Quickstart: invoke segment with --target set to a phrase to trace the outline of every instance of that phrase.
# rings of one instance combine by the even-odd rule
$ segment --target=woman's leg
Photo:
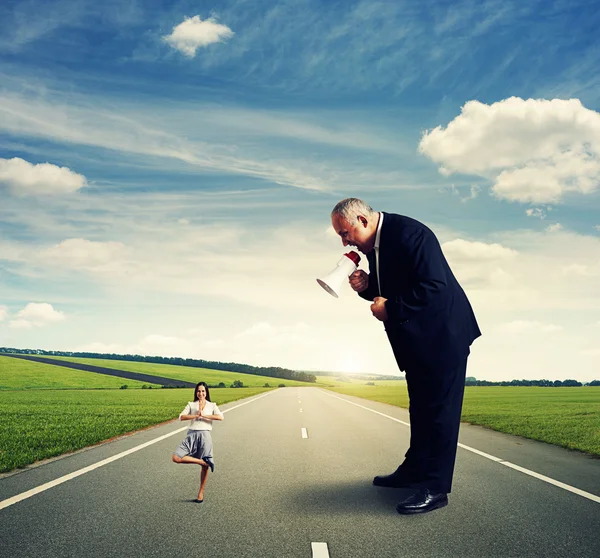
[[[176,463],[188,463],[201,465],[203,467],[208,467],[208,464],[204,460],[193,457],[189,455],[184,456],[180,457],[176,454],[172,454],[172,461]]]
[[[209,471],[209,467],[207,466],[202,466],[200,476],[200,485],[198,497],[198,500],[203,500],[204,496],[204,488],[208,477]]]

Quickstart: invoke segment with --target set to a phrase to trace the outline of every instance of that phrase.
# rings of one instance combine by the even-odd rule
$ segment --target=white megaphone
[[[339,260],[335,269],[323,278],[317,278],[317,283],[330,294],[338,299],[338,293],[342,285],[357,268],[360,258],[359,254],[353,251],[351,251],[341,256],[343,257]]]

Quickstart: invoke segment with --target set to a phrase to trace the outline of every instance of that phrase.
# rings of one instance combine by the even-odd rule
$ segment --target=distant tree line
[[[527,386],[550,387],[570,387],[593,386],[600,386],[600,380],[594,380],[588,383],[584,383],[571,379],[567,379],[563,381],[555,380],[554,381],[545,379],[537,380],[516,380],[495,382],[484,380],[478,380],[473,377],[466,377],[465,386]]]
[[[169,357],[134,355],[109,354],[85,352],[49,351],[38,349],[21,349],[0,347],[0,353],[15,353],[37,355],[44,355],[119,360],[177,365],[251,374],[312,383],[316,383],[316,375],[306,372],[277,367],[259,367],[238,363],[213,361],[176,357]]]

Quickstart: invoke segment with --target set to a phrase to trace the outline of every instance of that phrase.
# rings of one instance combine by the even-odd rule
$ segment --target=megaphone
[[[351,250],[349,253],[344,254],[337,264],[336,268],[323,278],[316,278],[318,284],[330,294],[337,298],[342,285],[357,268],[360,258],[359,254]]]

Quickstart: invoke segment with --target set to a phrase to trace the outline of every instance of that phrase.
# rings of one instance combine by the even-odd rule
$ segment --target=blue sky
[[[98,2],[60,0],[56,2],[4,2],[0,8],[0,346],[181,356],[303,369],[398,373],[381,324],[371,317],[368,305],[347,288],[338,300],[328,296],[314,280],[332,269],[344,250],[329,224],[330,209],[343,197],[362,197],[376,209],[409,215],[430,225],[473,304],[484,335],[473,345],[468,374],[483,379],[544,378],[589,380],[600,377],[600,297],[596,296],[600,273],[600,47],[600,10],[591,2],[361,2],[343,1]]]

